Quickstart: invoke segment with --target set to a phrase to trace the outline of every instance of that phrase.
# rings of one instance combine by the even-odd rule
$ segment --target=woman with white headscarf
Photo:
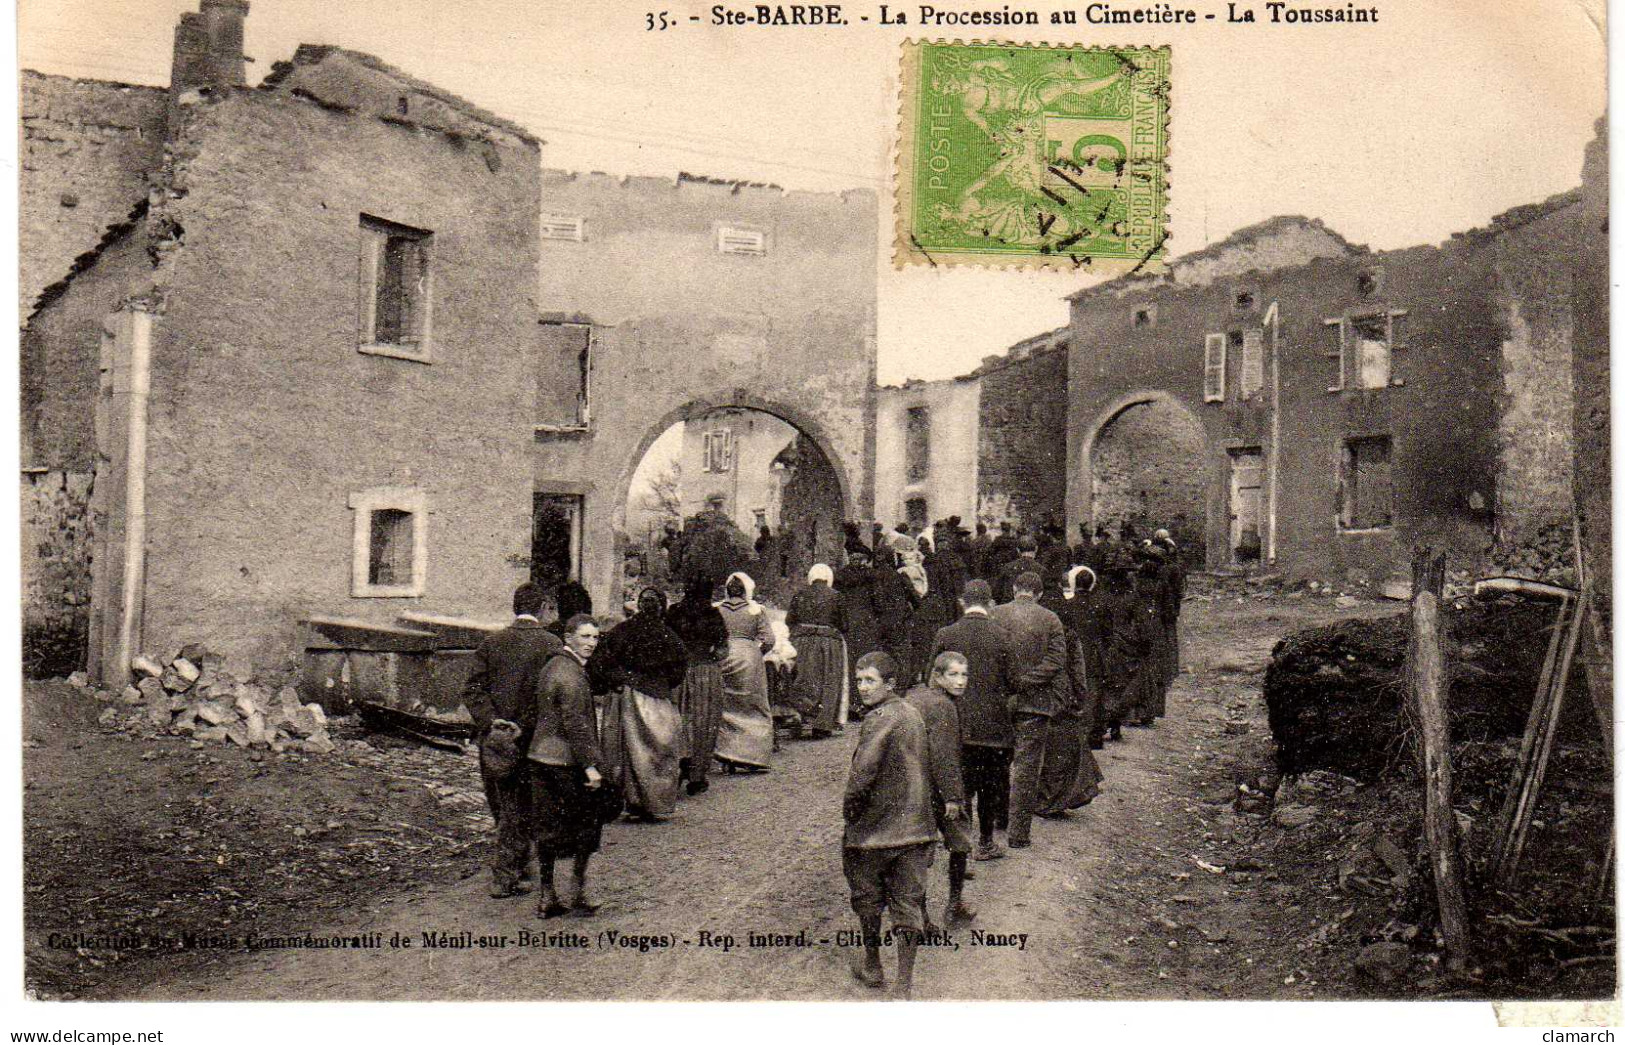
[[[763,654],[775,646],[775,635],[762,606],[753,600],[755,583],[745,572],[734,572],[726,581],[724,600],[717,605],[728,633],[728,651],[723,663],[723,707],[717,735],[715,756],[727,772],[764,772],[768,767],[775,738]]]
[[[797,593],[791,601],[786,620],[797,654],[796,670],[790,689],[790,703],[802,717],[812,739],[827,738],[840,729],[845,717],[847,697],[846,619],[841,600],[833,589],[834,572],[827,564],[819,563],[810,568],[807,578],[808,586]]]

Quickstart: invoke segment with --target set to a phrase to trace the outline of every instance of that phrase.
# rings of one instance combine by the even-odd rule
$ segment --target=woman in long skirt
[[[646,588],[639,594],[636,614],[607,632],[589,662],[588,671],[596,689],[608,690],[603,729],[606,761],[618,772],[628,814],[634,819],[656,821],[670,816],[675,810],[679,779],[679,750],[683,722],[672,690],[685,679],[688,657],[684,643],[665,623],[666,598],[655,588]]]
[[[846,644],[844,635],[846,620],[841,601],[833,589],[834,575],[828,564],[818,563],[810,569],[807,577],[808,585],[792,599],[786,619],[797,654],[795,674],[791,684],[790,701],[808,725],[812,739],[828,738],[844,724],[848,696]]]
[[[774,645],[775,638],[763,608],[752,600],[755,582],[741,571],[730,575],[725,586],[726,598],[718,605],[729,637],[727,655],[722,665],[723,704],[715,757],[729,771],[761,772],[768,768],[775,738],[763,654]]]
[[[682,715],[686,743],[682,752],[681,765],[688,795],[697,795],[709,789],[709,772],[716,748],[718,727],[723,706],[722,661],[728,647],[728,633],[721,614],[712,602],[713,578],[697,576],[690,579],[683,598],[667,611],[666,623],[686,645],[689,657],[687,674],[677,693],[678,706]]]

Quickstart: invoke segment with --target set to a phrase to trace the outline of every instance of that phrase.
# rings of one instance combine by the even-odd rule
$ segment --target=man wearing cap
[[[530,769],[522,755],[530,746],[537,718],[535,692],[545,663],[564,648],[539,620],[548,600],[542,588],[527,581],[515,590],[512,604],[515,618],[507,627],[485,639],[475,653],[461,698],[474,722],[481,755],[481,777],[498,834],[492,866],[491,895],[499,899],[530,891],[521,884],[532,851],[532,786]]]
[[[961,601],[963,617],[937,632],[930,657],[933,664],[944,651],[964,655],[970,669],[966,689],[957,699],[967,806],[974,801],[979,837],[974,859],[986,861],[1002,857],[1005,851],[994,842],[994,830],[1006,827],[1009,813],[1009,768],[1015,740],[1011,717],[1012,700],[1015,692],[1016,670],[1011,636],[990,618],[991,589],[985,579],[967,582]]]

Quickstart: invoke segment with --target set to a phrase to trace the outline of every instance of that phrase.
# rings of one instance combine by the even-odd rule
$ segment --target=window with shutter
[[[1240,375],[1241,393],[1244,398],[1250,397],[1263,387],[1263,328],[1251,328],[1243,331],[1242,352]]]
[[[715,434],[714,446],[716,450],[713,471],[720,472],[729,472],[732,466],[733,456],[733,432],[731,428],[724,428],[718,430]]]
[[[1393,492],[1391,458],[1391,437],[1380,436],[1348,440],[1343,447],[1341,481],[1342,499],[1340,523],[1345,530],[1364,530],[1390,527],[1393,522]]]
[[[1357,376],[1357,387],[1365,389],[1387,388],[1390,372],[1390,318],[1385,315],[1350,320],[1353,346],[1348,370]]]
[[[1339,392],[1346,386],[1347,358],[1347,343],[1348,339],[1345,320],[1341,318],[1323,320],[1323,327],[1336,328],[1337,340],[1334,347],[1322,353],[1329,358],[1336,358],[1337,370],[1335,383],[1328,387],[1327,392]]]
[[[1227,335],[1223,333],[1206,334],[1204,364],[1204,389],[1203,393],[1205,402],[1223,402],[1225,395],[1225,382]]]
[[[596,333],[592,324],[543,322],[540,326],[536,364],[538,380],[535,424],[537,428],[547,430],[577,430],[586,428],[590,421],[590,381],[592,369],[592,356],[596,343]]]
[[[358,328],[358,339],[362,351],[427,361],[430,306],[432,232],[412,228],[362,214]]]

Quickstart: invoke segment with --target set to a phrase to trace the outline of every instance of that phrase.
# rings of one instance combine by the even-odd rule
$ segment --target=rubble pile
[[[160,733],[190,737],[197,742],[223,743],[275,752],[331,753],[337,747],[328,732],[327,716],[317,703],[301,704],[296,688],[287,685],[275,690],[260,684],[241,682],[223,671],[218,658],[196,647],[189,647],[164,661],[144,654],[132,659],[133,683],[118,693],[91,688],[84,672],[75,672],[68,680],[79,690],[109,705],[98,718],[99,723],[133,732]]]
[[[1574,558],[1574,534],[1571,521],[1566,518],[1547,522],[1534,535],[1527,535],[1515,544],[1502,544],[1493,549],[1490,560],[1496,572],[1569,587],[1577,587],[1577,577]]]
[[[1263,683],[1280,771],[1289,775],[1319,768],[1369,781],[1408,759],[1414,734],[1402,712],[1405,696],[1404,662],[1410,630],[1407,615],[1347,621],[1290,635],[1276,645]],[[1445,616],[1449,639],[1451,736],[1458,741],[1521,736],[1537,685],[1554,615],[1552,604],[1507,597],[1462,600],[1449,604]],[[1578,694],[1584,681],[1576,674],[1570,681],[1570,694]],[[1566,706],[1566,714],[1584,703],[1577,699]]]

